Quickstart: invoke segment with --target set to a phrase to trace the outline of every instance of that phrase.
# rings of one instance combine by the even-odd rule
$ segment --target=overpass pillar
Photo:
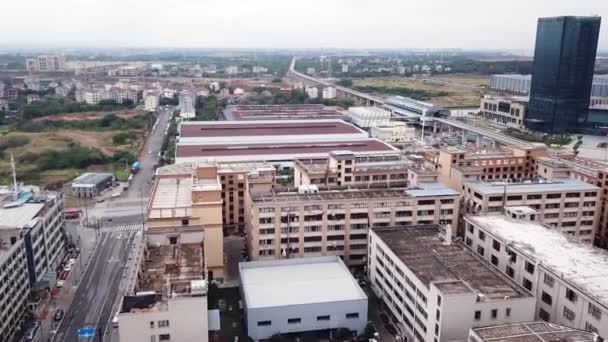
[[[433,121],[433,134],[437,134],[438,132],[439,125],[437,121]]]
[[[481,135],[477,134],[476,137],[476,146],[478,149],[481,145],[482,138]]]
[[[453,133],[453,129],[451,125],[450,127],[448,124],[448,136],[451,137]]]

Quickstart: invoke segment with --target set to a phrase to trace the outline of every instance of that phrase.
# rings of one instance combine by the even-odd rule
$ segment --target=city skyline
[[[608,3],[597,0],[587,1],[584,6],[573,2],[544,0],[531,3],[520,0],[512,1],[507,4],[491,4],[476,0],[459,3],[459,8],[451,8],[436,0],[417,3],[383,0],[376,4],[377,11],[370,11],[370,6],[359,1],[349,2],[341,0],[328,3],[317,0],[298,5],[277,1],[228,3],[183,0],[176,3],[166,4],[155,0],[146,2],[145,8],[140,2],[111,0],[102,2],[92,0],[84,1],[61,0],[51,3],[40,1],[6,3],[0,19],[0,30],[13,33],[4,37],[2,44],[6,46],[28,47],[92,46],[105,47],[154,47],[199,48],[311,48],[315,47],[352,48],[439,49],[444,48],[526,50],[533,50],[537,18],[562,15],[601,15],[608,12]],[[602,27],[598,47],[600,51],[608,49],[608,35]],[[28,25],[23,25],[20,15],[5,15],[28,13]],[[497,14],[509,20],[498,21]]]

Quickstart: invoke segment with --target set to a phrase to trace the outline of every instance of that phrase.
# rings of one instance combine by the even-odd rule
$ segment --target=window
[[[153,321],[151,321],[149,322],[150,328],[154,328],[155,326],[155,322]]]
[[[547,274],[544,274],[544,284],[548,285],[549,287],[553,287],[554,285],[554,278]]]
[[[531,263],[526,261],[525,263],[525,267],[526,271],[530,274],[534,274],[535,266],[535,265]]]
[[[506,272],[509,277],[513,278],[514,276],[514,272],[513,268],[509,267],[511,266],[506,266]]]
[[[442,297],[438,295],[437,298],[437,306],[441,306],[442,301]]]
[[[329,321],[330,319],[330,315],[324,315],[320,316],[317,316],[317,321]]]
[[[159,341],[168,341],[172,340],[170,338],[170,334],[160,334],[159,337]]]
[[[162,320],[158,321],[158,327],[161,328],[165,327],[169,327],[169,321],[167,320]]]
[[[522,283],[524,287],[525,288],[529,291],[532,291],[532,282],[528,279],[524,277]]]
[[[474,316],[474,320],[478,321],[481,320],[481,311],[475,311]]]
[[[495,240],[493,240],[492,246],[494,250],[499,251],[500,251],[501,246],[499,242]]]
[[[477,249],[477,253],[481,255],[482,256],[484,256],[485,250],[482,246],[478,246]]]
[[[494,255],[491,255],[491,262],[494,266],[498,266],[499,260],[498,262],[498,258]]]
[[[541,296],[541,300],[545,303],[549,305],[552,305],[552,296],[547,293],[543,291]]]
[[[359,314],[357,313],[347,313],[346,316],[347,319],[352,319],[359,318]]]
[[[271,326],[271,321],[258,321],[257,324],[257,326]]]
[[[568,288],[567,290],[566,288],[566,297],[569,301],[573,302],[573,303],[577,301],[577,294],[575,292]]]
[[[588,322],[586,322],[585,326],[585,330],[589,332],[596,333],[598,333],[598,329]]]
[[[588,313],[595,318],[599,320],[601,319],[601,315],[602,313],[600,309],[594,305],[590,303],[589,302],[588,309]]]
[[[539,311],[539,318],[544,321],[549,321],[550,319],[550,314],[548,312],[541,308]]]
[[[492,309],[491,312],[491,319],[496,319],[498,315],[498,310],[496,309]]]
[[[512,316],[511,315],[511,308],[506,308],[505,312],[505,316],[508,317]]]
[[[485,232],[484,232],[480,230],[478,234],[479,239],[483,241],[485,240]]]
[[[574,312],[566,307],[564,306],[563,312],[563,316],[570,321],[572,321],[574,320],[576,316]]]
[[[301,318],[292,318],[288,319],[288,324],[300,324],[301,322]]]
[[[189,225],[189,219],[182,219],[182,225]]]

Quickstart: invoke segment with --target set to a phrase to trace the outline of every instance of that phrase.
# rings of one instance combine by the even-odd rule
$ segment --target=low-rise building
[[[557,231],[570,235],[586,243],[592,244],[598,224],[600,197],[600,189],[595,185],[569,178],[562,178],[551,181],[539,180],[530,180],[523,182],[488,182],[478,181],[465,183],[463,193],[464,206],[469,213],[483,214],[502,213],[505,207],[518,206],[528,206],[537,211],[540,222],[552,227]]]
[[[322,98],[325,99],[332,99],[336,98],[336,88],[334,87],[324,87],[322,91]]]
[[[405,143],[412,142],[416,140],[416,132],[415,127],[409,125],[404,122],[390,121],[388,122],[380,123],[376,123],[372,125],[370,131],[371,137],[379,139],[388,143]]]
[[[503,97],[489,96],[485,95],[481,100],[480,107],[480,114],[484,120],[496,123],[504,126],[521,130],[525,130],[525,123],[527,111],[528,98],[519,97]]]
[[[345,328],[357,335],[362,333],[367,323],[368,298],[339,257],[334,256],[300,259],[246,262],[238,264],[241,281],[240,290],[242,295],[248,334],[255,341],[267,339],[276,334],[287,334],[296,335],[304,333],[316,333],[315,340],[330,337],[330,331]]]
[[[149,92],[148,94],[147,92],[144,102],[144,106],[145,110],[152,112],[156,111],[158,109],[159,103],[160,98],[158,93],[156,92]]]
[[[521,216],[515,211],[509,211],[507,216],[465,216],[465,244],[480,257],[486,260],[488,264],[525,288],[527,292],[536,298],[535,318],[554,323],[598,333],[602,336],[608,336],[608,253],[603,250],[590,246],[558,232],[554,229],[535,222],[536,216],[531,215]]]
[[[319,97],[319,92],[317,87],[307,87],[305,90],[305,91],[309,98],[315,99]]]
[[[319,188],[315,186],[306,186],[278,192],[251,194],[245,209],[245,216],[248,248],[252,260],[277,259],[285,257],[302,257],[336,255],[340,255],[348,266],[359,267],[366,265],[368,228],[373,227],[440,223],[445,224],[454,224],[458,216],[458,193],[438,183],[420,183],[415,186],[381,188],[370,185],[341,187]]]
[[[473,342],[494,342],[498,341],[507,342],[545,342],[557,339],[561,341],[598,342],[598,337],[591,332],[546,322],[538,321],[540,322],[530,322],[501,325],[494,325],[483,327],[472,328],[469,333],[468,341]]]
[[[191,119],[196,117],[196,112],[195,107],[196,99],[194,95],[189,91],[181,91],[179,97],[179,101],[180,117],[186,119]]]
[[[105,190],[111,187],[115,182],[115,178],[113,174],[109,173],[84,173],[72,181],[71,187],[73,195],[78,197],[91,198],[95,197],[99,195]]]
[[[349,117],[351,122],[357,126],[362,128],[369,129],[373,126],[377,124],[384,124],[390,121],[391,114],[387,111],[380,108],[374,107],[350,107],[347,112],[347,116]]]
[[[396,322],[401,336],[406,336],[408,341],[451,341],[466,340],[470,327],[480,327],[492,324],[505,324],[531,321],[534,317],[535,298],[515,283],[508,279],[471,253],[460,243],[453,241],[451,229],[448,225],[444,230],[437,225],[423,226],[372,228],[369,234],[369,254],[367,269],[372,290],[376,293]]]

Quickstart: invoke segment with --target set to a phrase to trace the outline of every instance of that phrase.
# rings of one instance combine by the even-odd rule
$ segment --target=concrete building
[[[372,289],[382,301],[391,315],[398,324],[399,335],[407,337],[407,341],[452,341],[465,340],[471,327],[479,327],[495,324],[505,324],[531,321],[534,317],[535,299],[520,286],[508,279],[479,259],[458,242],[453,242],[451,228],[441,229],[438,225],[423,226],[372,228],[369,233],[369,256],[367,264],[368,275]]]
[[[65,57],[60,55],[41,55],[32,59],[26,59],[26,67],[27,71],[32,72],[48,72],[65,71]]]
[[[557,231],[571,236],[583,242],[591,244],[595,236],[598,224],[600,197],[600,188],[588,183],[569,178],[563,178],[550,181],[541,180],[517,183],[497,182],[486,182],[478,181],[465,183],[463,193],[463,205],[469,213],[483,214],[492,213],[500,213],[504,211],[504,207],[519,206],[528,206],[537,211],[540,222],[552,227]]]
[[[367,323],[368,300],[366,295],[340,259],[334,256],[300,259],[246,262],[238,264],[241,278],[240,290],[242,295],[248,334],[255,341],[269,338],[275,334],[287,334],[296,336],[306,333],[316,333],[316,340],[329,337],[330,331],[345,328],[357,335],[362,333]]]
[[[147,93],[145,98],[144,105],[145,110],[152,112],[156,111],[158,109],[159,103],[160,98],[158,93],[156,92],[151,92]]]
[[[491,75],[490,80],[489,88],[493,90],[523,95],[529,94],[531,83],[531,75],[505,74],[498,74],[494,75]]]
[[[416,100],[400,96],[393,96],[386,99],[384,103],[384,109],[390,112],[392,116],[396,116],[409,121],[422,123],[424,121],[425,125],[432,123],[434,117],[445,117],[449,116],[449,111],[445,108],[434,105],[430,103]]]
[[[230,75],[234,75],[238,74],[239,70],[238,66],[230,66],[226,68],[225,69],[226,74]]]
[[[226,120],[250,121],[257,120],[308,120],[319,119],[338,120],[342,118],[342,114],[332,107],[328,107],[321,104],[297,104],[295,105],[230,105],[225,109],[223,113]]]
[[[349,69],[349,65],[347,64],[343,64],[342,63],[341,68],[342,73],[348,73]]]
[[[473,342],[494,342],[498,341],[509,342],[544,342],[556,339],[561,341],[598,342],[597,336],[590,332],[551,323],[538,321],[540,322],[530,322],[501,325],[493,325],[485,327],[479,327],[470,329],[468,341]]]
[[[79,197],[91,198],[95,197],[99,195],[105,190],[111,187],[115,183],[115,178],[113,174],[109,173],[84,173],[72,181],[71,187],[73,195]]]
[[[405,143],[412,142],[416,140],[416,132],[415,127],[409,125],[403,122],[393,121],[382,123],[376,123],[371,126],[370,134],[372,138],[376,138],[388,143]]]
[[[347,112],[347,115],[351,122],[357,126],[369,130],[373,126],[377,124],[385,124],[390,121],[391,113],[387,111],[380,108],[374,107],[350,107]]]
[[[207,342],[209,331],[206,270],[205,266],[205,251],[201,243],[178,243],[170,245],[151,244],[140,235],[135,238],[131,255],[135,263],[128,276],[125,294],[122,298],[118,315],[118,328],[121,340],[136,342],[164,341],[179,342]]]
[[[525,122],[527,110],[528,99],[520,97],[499,97],[486,95],[481,99],[480,112],[484,120],[493,122],[504,126],[521,130],[525,130]]]
[[[307,87],[305,90],[306,93],[309,98],[314,99],[318,98],[319,96],[319,92],[317,87]]]
[[[0,111],[7,111],[9,110],[9,106],[8,101],[0,99]]]
[[[232,232],[240,231],[243,232],[245,223],[244,218],[244,210],[245,196],[249,194],[262,191],[267,192],[271,190],[275,184],[276,170],[272,165],[265,163],[247,163],[237,164],[229,163],[227,164],[217,164],[219,178],[222,191],[221,193],[222,203],[222,220],[224,230]],[[157,169],[156,176],[191,176],[196,174],[196,170],[198,166],[196,163],[181,163],[162,167]]]
[[[196,112],[195,108],[196,98],[191,92],[187,91],[181,91],[179,97],[179,101],[180,117],[184,119],[191,119],[196,117]]]
[[[145,227],[148,241],[153,244],[168,245],[195,243],[203,243],[205,252],[206,266],[209,272],[208,279],[223,279],[224,275],[222,200],[222,189],[219,179],[217,166],[209,164],[198,164],[194,175],[191,170],[167,169],[156,175],[147,207]]]
[[[349,186],[322,188],[314,186],[305,186],[280,192],[251,194],[245,210],[247,242],[252,260],[276,259],[286,257],[303,257],[333,255],[340,255],[348,266],[361,267],[366,264],[368,227],[441,223],[446,224],[454,224],[458,216],[458,193],[438,183],[421,183],[409,188],[403,187],[382,188],[366,185],[359,187]]]
[[[608,252],[590,246],[533,221],[536,217],[523,217],[512,211],[506,216],[465,216],[466,228],[465,243],[490,265],[525,288],[527,292],[536,298],[535,318],[554,323],[598,333],[602,336],[608,336]]]
[[[113,75],[121,77],[133,77],[142,75],[145,69],[145,65],[141,64],[131,64],[133,65],[128,65],[120,66],[114,70],[110,70],[109,73],[111,76]]]
[[[334,87],[324,87],[322,90],[322,98],[325,99],[332,99],[336,98],[336,88]]]

